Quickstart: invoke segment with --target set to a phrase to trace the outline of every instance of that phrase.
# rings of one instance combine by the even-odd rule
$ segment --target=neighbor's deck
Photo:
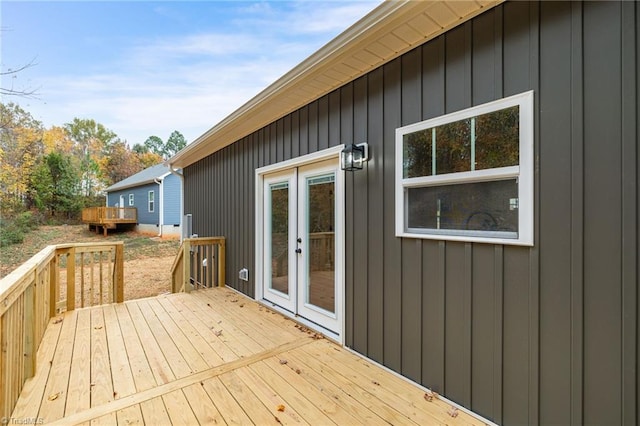
[[[82,222],[89,225],[89,228],[95,227],[97,233],[102,226],[104,235],[107,236],[107,229],[114,229],[119,225],[126,225],[137,224],[138,220],[137,212],[137,208],[133,207],[91,207],[82,209]]]
[[[27,382],[12,416],[13,419],[41,419],[44,423],[75,424],[81,423],[130,424],[195,424],[199,423],[256,424],[483,424],[464,412],[452,417],[448,412],[452,407],[442,400],[426,401],[423,390],[256,303],[228,289],[215,288],[196,292],[174,294],[72,311],[52,319],[39,349],[36,376]]]

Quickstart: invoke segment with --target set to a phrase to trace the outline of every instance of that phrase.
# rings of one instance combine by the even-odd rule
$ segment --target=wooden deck
[[[15,423],[24,419],[47,424],[196,424],[418,424],[484,424],[464,412],[452,410],[451,405],[437,398],[427,402],[424,390],[392,374],[286,318],[229,289],[215,288],[169,295],[70,311],[51,320],[39,350],[36,375],[26,383],[11,419]]]
[[[97,233],[102,226],[104,236],[107,236],[107,229],[115,229],[119,225],[133,225],[137,224],[137,208],[133,207],[91,207],[82,209],[82,222],[89,225],[89,229],[95,228]]]

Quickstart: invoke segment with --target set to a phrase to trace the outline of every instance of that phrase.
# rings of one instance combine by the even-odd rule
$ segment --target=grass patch
[[[22,242],[9,245],[1,244],[0,249],[0,277],[4,276],[37,253],[48,245],[86,242],[103,243],[120,241],[124,242],[124,253],[125,261],[148,258],[175,256],[179,248],[179,240],[153,238],[149,236],[133,232],[110,231],[107,237],[89,231],[87,225],[62,225],[60,226],[45,226],[29,231],[22,236]]]

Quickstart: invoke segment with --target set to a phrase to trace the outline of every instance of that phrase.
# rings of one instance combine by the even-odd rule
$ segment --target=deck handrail
[[[36,368],[36,354],[49,320],[60,312],[73,310],[78,305],[82,307],[123,301],[124,277],[124,242],[84,243],[52,245],[46,247],[6,276],[0,279],[0,418],[9,418],[27,379],[34,375]]]
[[[93,223],[100,224],[111,221],[126,221],[137,222],[137,207],[103,207],[90,207],[82,209],[82,221],[86,223]]]
[[[225,237],[199,237],[195,238],[185,238],[182,243],[171,268],[172,290],[173,293],[182,292],[190,292],[191,288],[210,287],[216,286],[225,287],[225,250],[226,241]]]

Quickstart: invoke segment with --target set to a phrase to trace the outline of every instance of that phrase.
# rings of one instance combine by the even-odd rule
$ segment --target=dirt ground
[[[175,239],[164,239],[151,235],[146,235],[133,232],[127,232],[109,231],[107,238],[89,231],[87,225],[65,225],[61,226],[44,226],[26,236],[25,241],[21,244],[4,247],[0,247],[0,277],[4,276],[48,245],[78,242],[87,242],[124,241],[125,262],[124,267],[125,281],[124,300],[134,299],[158,295],[170,291],[170,270],[176,254],[179,248],[179,241]]]

